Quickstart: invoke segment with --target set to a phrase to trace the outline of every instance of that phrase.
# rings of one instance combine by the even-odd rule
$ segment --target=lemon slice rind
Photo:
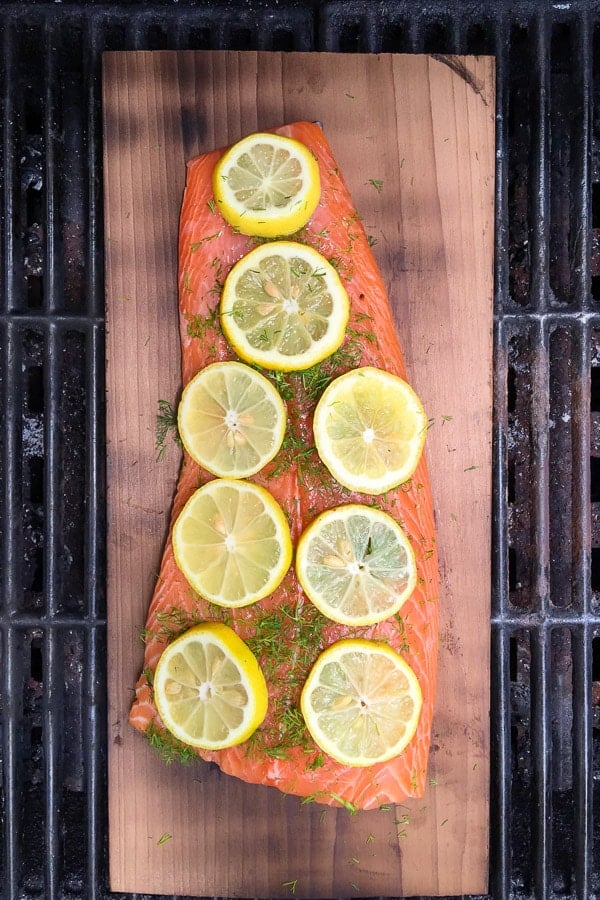
[[[388,513],[359,504],[350,504],[324,511],[303,532],[298,542],[295,561],[296,573],[303,589],[313,604],[327,617],[338,623],[351,626],[363,626],[378,623],[398,613],[415,588],[417,580],[415,556],[411,544],[398,523]]]
[[[416,675],[406,661],[386,643],[363,639],[348,639],[336,642],[322,652],[311,669],[301,694],[301,709],[307,728],[322,751],[342,765],[357,767],[367,767],[393,759],[402,753],[416,732],[422,706],[422,692]]]
[[[218,207],[227,222],[243,234],[271,238],[288,235],[302,228],[308,221],[317,207],[321,193],[319,167],[315,157],[307,147],[297,140],[280,135],[267,133],[256,133],[247,136],[226,150],[215,166],[212,179],[214,196]]]
[[[405,380],[385,370],[367,366],[344,373],[329,384],[317,403],[313,421],[315,443],[319,456],[334,478],[347,489],[361,493],[379,495],[404,483],[412,476],[421,458],[428,425],[426,413],[418,396]]]
[[[184,388],[178,410],[178,429],[183,444],[192,459],[212,474],[221,477],[246,478],[260,471],[279,451],[285,434],[286,422],[286,409],[279,392],[267,378],[243,363],[230,361],[211,364],[199,372]]]
[[[268,705],[268,691],[264,676],[255,657],[246,645],[232,629],[221,623],[207,622],[190,629],[169,644],[159,659],[153,679],[153,691],[158,712],[166,728],[178,739],[191,746],[208,750],[218,750],[237,745],[248,739],[265,718]]]
[[[246,362],[281,371],[305,370],[327,358],[340,347],[344,339],[349,313],[348,295],[334,267],[317,251],[306,245],[290,241],[274,241],[255,248],[235,264],[226,278],[221,299],[221,322],[224,334],[237,355]]]
[[[193,589],[207,600],[220,606],[234,608],[248,606],[271,594],[283,579],[292,561],[292,542],[288,521],[279,504],[265,488],[249,482],[220,477],[209,482],[194,492],[181,511],[173,526],[172,539],[175,562]]]

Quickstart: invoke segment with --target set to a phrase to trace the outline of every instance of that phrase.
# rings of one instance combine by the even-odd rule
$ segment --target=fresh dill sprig
[[[330,798],[342,805],[351,815],[356,815],[359,809],[351,802],[343,798],[339,795],[333,792],[330,792]]]
[[[287,740],[292,744],[296,746],[305,746],[310,739],[308,733],[304,719],[299,708],[295,706],[291,706],[284,710],[281,720],[281,726]]]
[[[323,753],[317,753],[311,762],[307,763],[307,769],[314,770],[321,767],[325,764],[326,758]]]
[[[218,305],[211,308],[205,315],[197,314],[190,315],[187,320],[187,333],[189,337],[202,339],[206,337],[207,333],[217,325],[218,321],[219,310]]]
[[[185,744],[177,739],[166,730],[162,731],[158,730],[154,722],[150,722],[145,732],[145,736],[149,744],[158,754],[161,759],[168,764],[178,761],[184,764],[188,764],[198,758],[193,748]]]
[[[347,326],[345,340],[339,348],[323,361],[303,371],[298,375],[303,389],[308,399],[313,401],[318,399],[328,385],[339,375],[358,366],[361,360],[365,343],[376,343],[376,335],[366,327],[362,327],[371,317],[365,314],[357,315],[354,322]]]
[[[157,451],[157,461],[161,461],[165,455],[167,447],[166,443],[167,437],[171,432],[172,439],[181,448],[181,440],[178,429],[177,418],[177,409],[168,401],[162,399],[158,401],[158,412],[156,418],[156,429],[155,448]]]
[[[206,617],[187,612],[177,607],[173,607],[169,610],[165,611],[158,611],[156,614],[156,620],[159,627],[152,635],[155,638],[166,643],[171,641],[190,628],[206,621]],[[216,616],[222,622],[227,616]]]
[[[276,388],[284,401],[288,401],[293,399],[295,395],[294,389],[290,382],[286,373],[281,371],[266,369],[256,364],[251,364],[253,368],[268,379]]]

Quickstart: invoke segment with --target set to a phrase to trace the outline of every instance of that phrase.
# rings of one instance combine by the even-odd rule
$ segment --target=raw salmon
[[[288,446],[264,469],[250,480],[266,486],[286,511],[295,541],[305,526],[322,510],[347,502],[375,503],[400,521],[414,547],[418,569],[418,586],[397,616],[369,628],[349,628],[326,621],[303,594],[292,567],[276,592],[265,600],[240,610],[222,610],[195,595],[175,564],[170,537],[166,541],[161,567],[146,623],[144,669],[138,681],[129,720],[138,730],[160,735],[169,742],[152,700],[152,674],[167,640],[198,621],[217,619],[229,623],[247,642],[259,658],[269,685],[269,712],[263,725],[246,744],[216,752],[196,751],[203,759],[217,763],[222,771],[249,782],[263,784],[322,803],[368,809],[422,795],[425,784],[437,671],[438,613],[438,568],[430,484],[424,457],[409,482],[379,498],[350,493],[332,479],[313,448],[312,412],[325,380],[359,365],[374,365],[406,378],[404,363],[386,291],[357,212],[320,127],[305,121],[278,128],[278,133],[295,138],[310,148],[318,160],[322,185],[321,202],[307,226],[290,238],[312,245],[336,266],[350,296],[351,316],[343,348],[315,370],[275,378],[288,407]],[[393,760],[364,769],[343,766],[323,755],[310,739],[299,714],[298,701],[304,679],[320,651],[335,639],[352,636],[386,640],[406,658],[418,677],[424,696],[418,730],[404,752]],[[231,266],[254,246],[257,241],[234,232],[222,219],[212,197],[211,172],[222,151],[215,151],[189,161],[179,234],[179,299],[183,385],[210,362],[235,358],[220,329],[217,312],[221,285]],[[171,526],[193,490],[212,477],[185,454],[172,509]]]

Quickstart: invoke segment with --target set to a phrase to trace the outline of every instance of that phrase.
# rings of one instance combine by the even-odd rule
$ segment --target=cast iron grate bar
[[[178,4],[166,2],[149,4],[2,4],[2,120],[0,356],[3,428],[0,438],[2,569],[0,623],[2,746],[0,883],[8,900],[31,896],[108,898],[105,795],[106,733],[104,685],[105,645],[104,551],[103,334],[100,53],[105,49],[279,49],[366,52],[497,53],[497,161],[494,482],[491,891],[494,897],[600,897],[600,230],[600,124],[592,102],[600,93],[600,3],[475,2],[454,8],[437,0],[418,10],[409,0],[285,3]]]

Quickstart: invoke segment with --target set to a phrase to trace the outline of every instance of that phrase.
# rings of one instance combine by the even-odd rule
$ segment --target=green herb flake
[[[356,815],[359,809],[353,804],[350,801],[346,800],[334,792],[330,792],[330,797],[335,801],[339,803],[352,815]]]
[[[298,879],[293,879],[293,880],[282,882],[282,886],[287,888],[291,894],[295,894],[297,885],[298,883]]]
[[[152,721],[148,726],[145,733],[146,738],[149,744],[158,754],[161,759],[167,764],[171,764],[176,760],[184,764],[188,764],[194,760],[198,759],[197,755],[191,747],[176,739],[168,731],[159,731]]]
[[[208,331],[216,327],[218,323],[218,306],[210,308],[205,315],[198,314],[194,314],[188,317],[187,322],[187,333],[189,337],[203,339],[207,336]]]
[[[190,245],[190,252],[195,253],[202,245],[215,239],[221,236],[222,232],[220,229],[219,231],[205,237],[196,242],[192,242]]]
[[[378,193],[381,193],[383,186],[383,181],[379,179],[376,179],[372,178],[368,180],[368,184],[370,184],[375,188]]]
[[[158,400],[158,412],[156,418],[156,427],[155,448],[157,451],[157,461],[161,461],[164,457],[167,449],[166,441],[169,434],[171,434],[173,440],[180,448],[182,445],[178,429],[177,418],[177,409],[168,400]]]
[[[170,840],[172,839],[172,835],[169,833],[165,833],[158,839],[157,844],[158,846],[162,845],[166,843]]]

